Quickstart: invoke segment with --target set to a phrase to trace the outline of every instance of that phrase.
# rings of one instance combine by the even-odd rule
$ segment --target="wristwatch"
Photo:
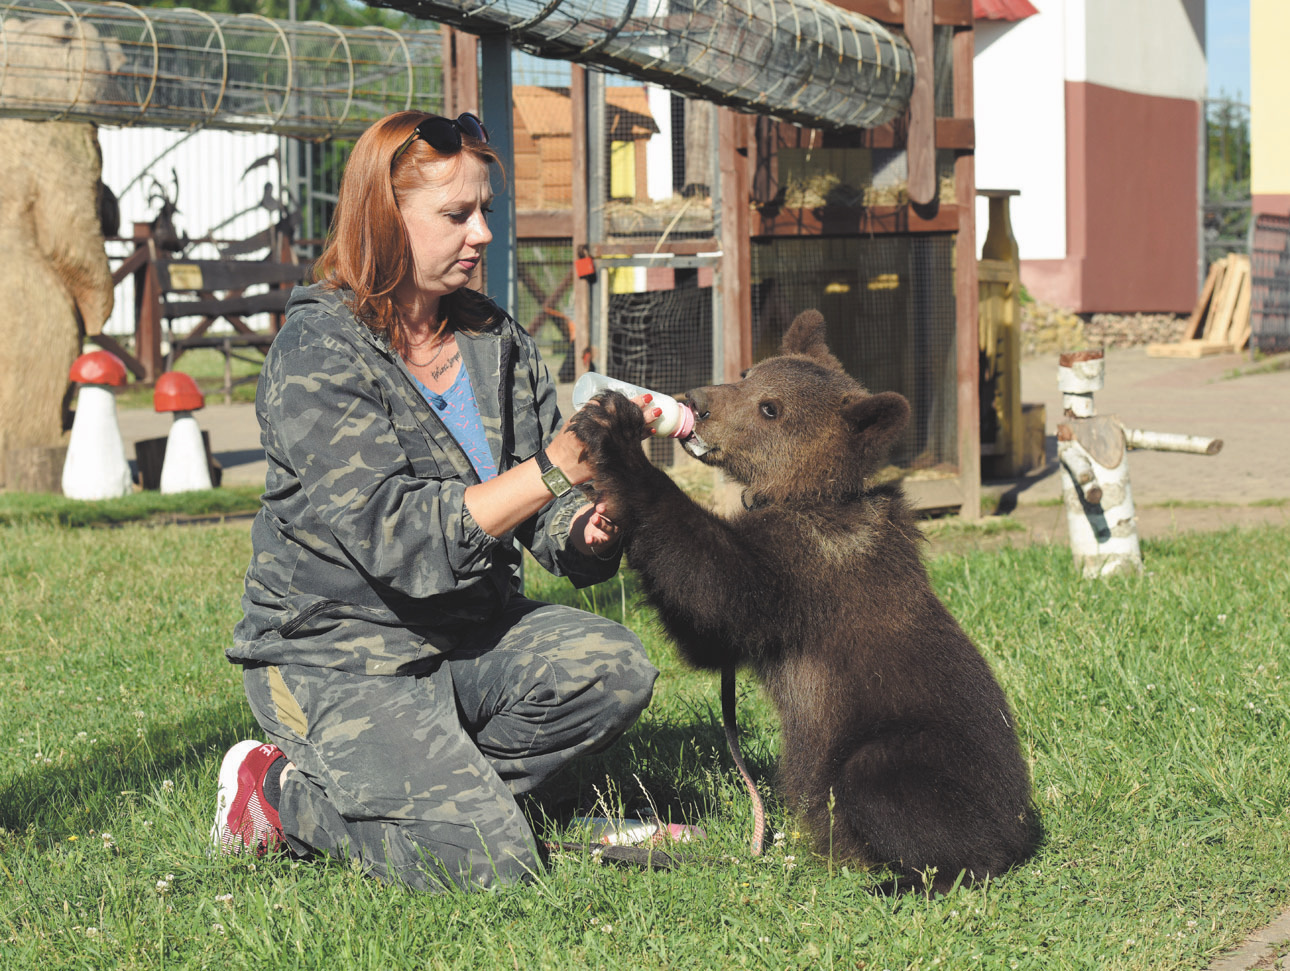
[[[573,490],[574,486],[563,472],[551,462],[544,449],[540,447],[535,456],[542,480],[553,495],[558,498],[563,496]]]

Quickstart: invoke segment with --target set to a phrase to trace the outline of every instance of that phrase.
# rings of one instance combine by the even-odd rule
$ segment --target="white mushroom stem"
[[[132,492],[131,475],[117,419],[115,397],[109,387],[96,385],[82,385],[78,394],[78,400],[61,481],[63,495],[80,500],[98,500],[120,497]]]
[[[162,494],[212,489],[209,466],[200,428],[191,411],[179,411],[174,413],[174,421],[168,436],[159,487]]]
[[[1131,448],[1212,455],[1216,454],[1222,449],[1223,443],[1222,439],[1173,433],[1164,433],[1127,428],[1124,428],[1127,445]]]

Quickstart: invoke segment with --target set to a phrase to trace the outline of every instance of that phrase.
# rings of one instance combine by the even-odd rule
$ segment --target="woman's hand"
[[[609,559],[616,550],[621,537],[619,527],[607,515],[606,503],[598,501],[582,508],[574,518],[571,528],[571,534],[575,547],[582,553],[596,556],[603,559]]]
[[[551,494],[542,480],[536,462],[530,459],[486,482],[470,485],[465,492],[465,505],[480,528],[491,536],[500,537],[539,511],[551,501]],[[548,459],[576,486],[586,483],[597,473],[589,448],[572,430],[573,421],[566,421],[546,449]],[[603,553],[618,540],[618,527],[606,514],[602,504],[600,514],[580,525],[575,521],[572,538],[582,552],[587,553],[596,548]],[[640,408],[647,421],[656,417],[657,408],[649,405],[646,395],[631,400]],[[592,402],[586,407],[599,407]],[[642,451],[641,460],[647,462]]]
[[[572,422],[566,421],[547,448],[547,455],[553,464],[562,470],[573,484],[580,485],[592,479],[595,473],[595,468],[584,442],[572,431]],[[652,396],[647,394],[629,399],[640,408],[647,426],[641,440],[650,437],[651,432],[647,424],[662,415],[661,409],[651,404]],[[582,407],[600,407],[594,399]]]

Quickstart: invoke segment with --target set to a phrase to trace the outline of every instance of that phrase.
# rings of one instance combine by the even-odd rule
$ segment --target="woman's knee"
[[[577,644],[570,644],[566,656],[560,659],[558,666],[599,685],[602,695],[613,702],[613,707],[621,712],[627,723],[635,720],[651,700],[654,683],[660,673],[650,660],[639,638],[627,627],[592,614],[595,619],[589,623],[589,628]]]

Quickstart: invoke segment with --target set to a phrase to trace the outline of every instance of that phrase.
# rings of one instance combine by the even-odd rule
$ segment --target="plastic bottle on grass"
[[[600,392],[606,390],[614,390],[630,398],[648,394],[652,396],[652,404],[663,412],[661,416],[649,423],[657,435],[685,439],[693,434],[695,417],[691,409],[671,396],[614,379],[598,372],[589,371],[583,374],[573,386],[572,403],[575,409],[580,408]]]

